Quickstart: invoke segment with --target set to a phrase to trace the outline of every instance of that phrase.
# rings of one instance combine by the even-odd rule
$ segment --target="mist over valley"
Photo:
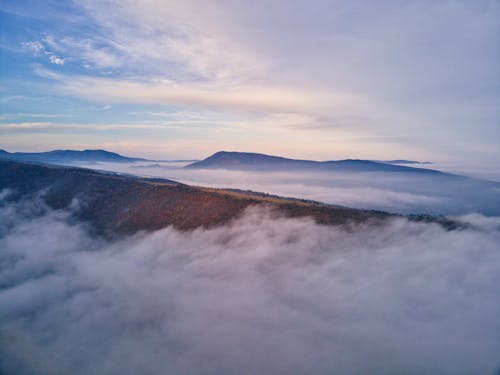
[[[424,168],[418,168],[395,166],[385,163],[360,160],[331,162],[318,167],[311,161],[299,161],[298,166],[290,167],[285,159],[274,163],[261,163],[249,162],[250,169],[239,163],[212,163],[208,168],[204,162],[170,162],[166,161],[123,163],[114,163],[100,162],[96,164],[77,163],[77,165],[98,169],[149,177],[166,178],[193,185],[250,190],[283,196],[295,197],[362,209],[381,210],[404,214],[428,214],[461,215],[471,213],[479,213],[491,216],[500,215],[500,182],[485,180],[429,169],[429,164]],[[240,158],[248,154],[239,152]]]
[[[193,171],[189,168],[122,164],[121,174],[64,166],[32,164],[0,160],[0,249],[0,327],[1,369],[8,373],[24,374],[87,373],[103,374],[168,373],[199,374],[233,374],[243,367],[254,373],[351,373],[423,373],[493,373],[498,367],[498,304],[500,218],[475,214],[450,217],[417,215],[407,217],[231,189],[204,188],[158,178],[146,178],[123,174],[139,166],[204,182],[219,176],[215,183],[229,185],[249,181],[266,182],[266,173],[223,171]],[[304,171],[294,176],[288,172],[288,179],[312,177]]]

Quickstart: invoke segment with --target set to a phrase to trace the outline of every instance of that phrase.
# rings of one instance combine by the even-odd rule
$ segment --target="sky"
[[[202,158],[220,150],[248,151],[319,160],[351,158],[376,159],[408,159],[500,168],[500,2],[493,0],[461,1],[376,1],[228,1],[76,0],[70,1],[0,0],[0,147],[10,151],[43,151],[62,148],[71,149],[101,148],[129,155],[156,158]]]

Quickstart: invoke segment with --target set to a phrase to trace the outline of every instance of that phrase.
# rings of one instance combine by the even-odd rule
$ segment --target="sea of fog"
[[[138,176],[166,178],[193,185],[251,190],[283,196],[290,196],[356,208],[382,210],[399,213],[422,213],[452,215],[459,215],[471,213],[479,213],[491,216],[500,215],[500,183],[470,178],[452,177],[448,178],[441,175],[378,172],[364,173],[316,172],[297,172],[293,171],[277,172],[265,172],[218,170],[190,169],[181,168],[187,163],[165,162],[142,162],[138,163],[107,163],[79,164],[89,168],[133,174]]]
[[[152,233],[141,233],[112,242],[89,236],[85,224],[70,220],[72,210],[51,210],[37,198],[14,203],[8,201],[9,191],[0,194],[0,373],[21,375],[84,374],[105,375],[216,374],[498,374],[500,367],[500,300],[498,293],[500,282],[500,219],[475,214],[459,217],[461,221],[469,224],[467,229],[448,231],[436,224],[415,223],[399,218],[380,226],[327,227],[316,224],[310,219],[276,218],[263,209],[251,208],[240,218],[222,227],[181,232],[169,227]]]

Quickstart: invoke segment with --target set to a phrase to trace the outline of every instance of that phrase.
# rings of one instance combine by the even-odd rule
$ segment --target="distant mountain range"
[[[205,159],[191,164],[184,168],[213,169],[246,170],[261,171],[288,171],[293,170],[355,172],[400,172],[434,174],[442,174],[442,172],[430,169],[409,167],[408,166],[396,165],[396,161],[386,162],[379,162],[367,160],[350,159],[334,161],[325,161],[321,162],[317,161],[293,159],[256,153],[232,152],[220,151]],[[407,163],[417,163],[410,161],[404,161]],[[403,161],[399,160],[399,165]]]
[[[116,153],[103,150],[85,150],[81,151],[69,150],[57,150],[46,152],[29,153],[23,152],[17,152],[11,153],[4,150],[0,150],[0,159],[4,159],[31,162],[48,163],[61,164],[79,162],[116,162],[123,163],[141,161],[146,161],[146,159],[126,157]]]
[[[260,193],[235,190],[194,187],[164,179],[149,179],[110,173],[105,173],[83,168],[30,164],[14,161],[0,160],[0,191],[9,192],[3,197],[11,202],[40,196],[47,205],[55,209],[62,209],[70,207],[76,198],[79,202],[74,212],[75,217],[86,222],[95,234],[111,238],[123,234],[131,234],[141,230],[147,231],[160,229],[170,225],[182,230],[216,226],[237,218],[248,206],[265,206],[279,214],[288,217],[310,217],[320,224],[329,225],[362,222],[380,223],[384,219],[400,216],[378,211],[360,210],[299,199],[285,198]],[[409,220],[438,222],[447,229],[455,229],[459,224],[448,219],[426,215],[409,216]]]
[[[437,174],[442,172],[430,169],[410,167],[400,164],[428,164],[409,160],[392,160],[382,162],[378,161],[351,159],[321,162],[317,161],[293,159],[256,153],[219,151],[206,159],[189,164],[184,168],[201,169],[220,169],[266,171],[287,171],[291,170],[357,172],[404,172]],[[40,163],[69,165],[79,163],[94,163],[103,162],[126,163],[145,161],[162,161],[128,157],[116,153],[103,150],[57,150],[45,152],[8,152],[0,149],[0,159]],[[189,163],[194,160],[182,160]]]

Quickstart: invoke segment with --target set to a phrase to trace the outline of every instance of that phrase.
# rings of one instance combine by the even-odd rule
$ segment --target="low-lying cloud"
[[[29,201],[18,203],[4,203],[0,210],[2,229],[0,236],[0,370],[9,374],[328,374],[336,373],[407,374],[435,373],[447,374],[492,374],[499,366],[500,301],[497,294],[500,281],[500,219],[474,215],[460,218],[470,224],[470,229],[447,231],[435,224],[411,223],[402,219],[392,220],[384,226],[331,227],[321,226],[308,219],[286,219],[253,207],[242,217],[223,227],[182,232],[169,228],[148,234],[142,233],[112,243],[88,236],[83,223],[71,223],[69,212],[49,210],[41,202]]]
[[[146,162],[144,163],[100,163],[96,165],[83,165],[92,168],[123,172],[144,176],[160,177],[194,185],[227,188],[246,189],[284,196],[296,197],[356,208],[381,210],[406,214],[413,213],[460,215],[477,212],[492,216],[500,216],[500,183],[469,178],[449,177],[442,175],[414,174],[379,172],[362,173],[289,171],[283,172],[265,172],[226,170],[191,169],[179,168],[180,163]]]

